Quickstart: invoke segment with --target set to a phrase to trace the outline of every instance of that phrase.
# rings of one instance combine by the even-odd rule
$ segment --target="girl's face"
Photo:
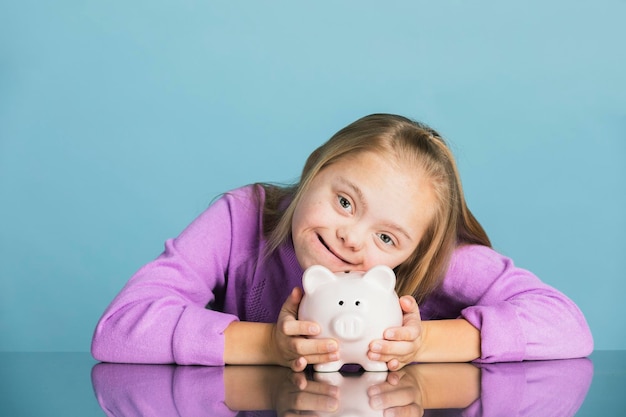
[[[305,269],[313,265],[323,265],[334,272],[351,271],[366,271],[377,265],[385,265],[394,268],[406,260],[416,248],[435,212],[435,199],[433,187],[424,175],[411,164],[402,159],[378,155],[372,152],[365,152],[354,157],[344,158],[320,171],[303,194],[295,209],[292,225],[292,235],[296,255],[301,267]]]

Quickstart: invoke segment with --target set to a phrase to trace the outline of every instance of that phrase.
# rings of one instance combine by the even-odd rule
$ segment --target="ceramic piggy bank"
[[[368,346],[373,339],[382,339],[384,330],[388,328],[402,326],[402,313],[398,297],[394,289],[396,280],[393,270],[386,266],[377,266],[366,272],[350,272],[334,273],[322,266],[310,266],[304,273],[303,278],[304,296],[299,306],[298,319],[317,322],[321,328],[318,338],[333,338],[339,342],[339,361],[313,365],[316,372],[336,372],[345,364],[359,364],[367,371],[387,371],[386,363],[369,360],[367,356]]]

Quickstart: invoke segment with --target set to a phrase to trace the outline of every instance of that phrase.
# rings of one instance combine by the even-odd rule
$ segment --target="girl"
[[[467,208],[453,156],[443,139],[431,128],[398,115],[374,114],[360,119],[341,130],[308,157],[299,183],[289,188],[260,183],[236,189],[217,200],[176,238],[166,241],[164,253],[137,272],[103,314],[95,330],[91,352],[97,360],[113,362],[219,365],[228,364],[279,364],[299,371],[312,364],[337,360],[341,354],[335,340],[307,338],[320,332],[317,323],[297,320],[302,271],[317,263],[334,271],[367,270],[380,263],[395,269],[404,325],[386,330],[382,339],[370,342],[368,357],[386,362],[389,370],[397,370],[412,362],[514,361],[579,357],[592,353],[593,340],[583,314],[570,299],[492,249],[485,231]]]

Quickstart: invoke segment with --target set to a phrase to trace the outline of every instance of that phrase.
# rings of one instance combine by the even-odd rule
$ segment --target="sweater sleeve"
[[[443,292],[462,308],[459,315],[481,331],[481,357],[476,361],[484,363],[514,361],[573,358],[587,356],[593,351],[593,339],[585,318],[575,303],[562,293],[541,281],[529,271],[516,267],[510,259],[487,247],[474,245],[457,248],[443,284]]]
[[[233,321],[238,320],[237,316],[205,308],[212,303],[224,303],[220,298],[225,291],[232,240],[231,235],[233,217],[230,198],[222,197],[197,218],[175,239],[168,240],[165,244],[165,250],[158,258],[141,268],[128,282],[107,308],[97,324],[92,341],[92,354],[95,359],[106,362],[141,363],[164,363],[218,365],[223,365],[224,330]]]
[[[212,367],[122,364],[100,363],[93,366],[91,374],[92,384],[98,403],[107,416],[207,416],[234,417],[237,413],[229,409],[225,403],[224,375],[225,367]]]

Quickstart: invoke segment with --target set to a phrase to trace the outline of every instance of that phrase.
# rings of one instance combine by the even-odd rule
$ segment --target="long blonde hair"
[[[488,236],[466,205],[457,168],[451,151],[442,137],[434,130],[426,125],[398,115],[388,114],[373,114],[359,119],[339,131],[309,156],[302,171],[299,183],[285,187],[267,184],[258,184],[265,189],[264,231],[268,241],[268,249],[270,253],[290,237],[292,220],[295,208],[312,180],[322,169],[346,156],[368,151],[385,152],[414,161],[431,182],[435,191],[437,208],[433,219],[424,236],[411,256],[395,269],[398,280],[396,289],[399,295],[411,294],[420,302],[434,290],[444,277],[453,251],[460,244],[476,244],[491,246]]]

